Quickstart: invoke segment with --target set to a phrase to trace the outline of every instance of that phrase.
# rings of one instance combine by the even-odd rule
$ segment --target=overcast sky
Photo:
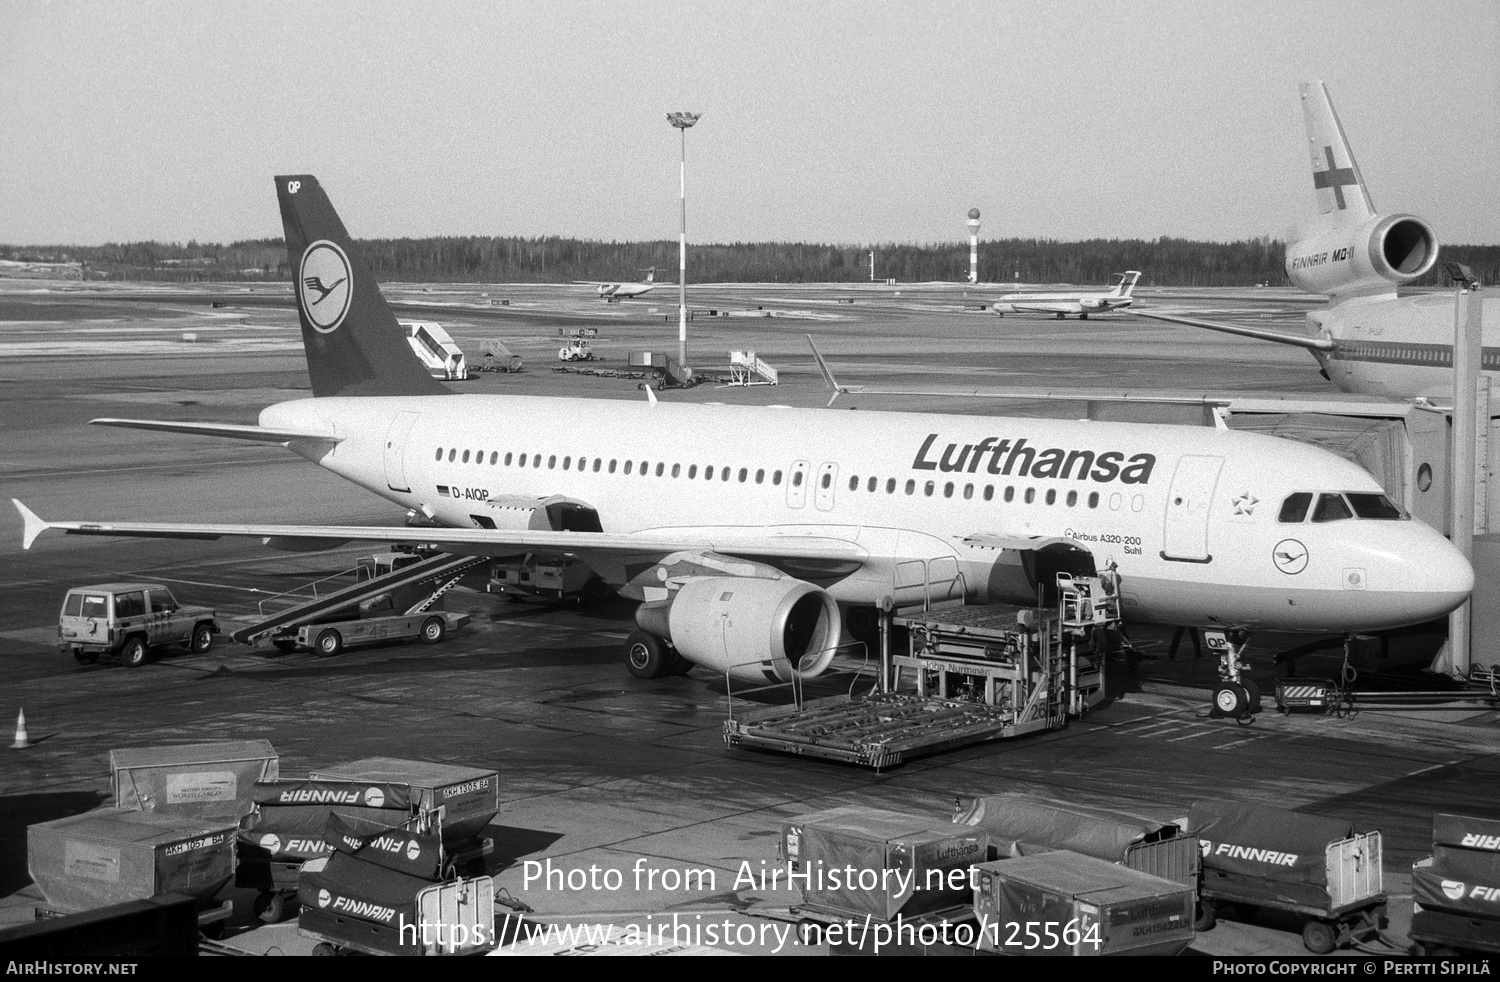
[[[1296,85],[1325,80],[1378,209],[1421,214],[1448,243],[1500,243],[1500,2],[1237,0],[842,2],[332,2],[0,1],[0,244],[97,243],[128,240],[221,241],[281,235],[272,175],[317,174],[355,236],[544,235],[631,240],[677,237],[679,139],[664,113],[683,109],[704,114],[686,137],[689,241],[933,242],[963,238],[967,209],[981,208],[984,237],[1233,239],[1280,234],[1314,208]]]

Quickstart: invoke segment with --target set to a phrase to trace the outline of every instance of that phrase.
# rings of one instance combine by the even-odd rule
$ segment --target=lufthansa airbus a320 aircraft
[[[1208,627],[1362,633],[1431,620],[1453,610],[1472,590],[1471,565],[1439,533],[1393,506],[1367,471],[1328,452],[1288,440],[1224,429],[1105,422],[467,394],[453,394],[424,371],[317,179],[305,175],[276,177],[313,396],[267,407],[255,426],[104,418],[94,423],[277,443],[395,504],[428,515],[437,528],[203,524],[43,520],[20,503],[27,547],[46,529],[89,535],[206,538],[243,535],[282,545],[421,540],[451,553],[490,556],[540,552],[578,557],[623,595],[641,601],[626,654],[631,673],[650,678],[689,662],[751,678],[785,681],[823,672],[841,639],[844,614],[892,600],[899,606],[942,598],[1030,603],[1062,573],[1115,569],[1127,620]],[[563,419],[597,419],[596,426],[557,428]]]

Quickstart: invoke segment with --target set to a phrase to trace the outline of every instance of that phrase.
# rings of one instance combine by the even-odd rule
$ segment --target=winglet
[[[807,334],[806,336],[817,364],[828,386],[834,393],[826,406],[831,406],[838,396],[846,392],[855,393],[861,391],[862,386],[843,386],[837,382],[826,362],[817,348],[811,335]]]
[[[23,549],[29,550],[38,536],[51,527],[48,523],[33,512],[17,499],[12,499],[12,502],[22,517],[24,529],[23,534]]]

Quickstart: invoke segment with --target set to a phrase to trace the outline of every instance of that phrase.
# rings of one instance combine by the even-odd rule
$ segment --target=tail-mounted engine
[[[703,576],[686,578],[667,599],[645,602],[637,609],[636,620],[641,630],[669,642],[683,659],[743,681],[778,682],[814,678],[828,667],[841,641],[841,621],[837,604],[828,593],[808,583],[788,577]]]
[[[1394,287],[1414,281],[1432,269],[1437,259],[1438,245],[1435,233],[1425,221],[1414,216],[1398,214],[1372,217],[1357,225],[1336,228],[1308,236],[1288,246],[1286,257],[1286,273],[1293,283],[1307,291],[1326,294],[1337,300],[1355,296],[1394,292]]]

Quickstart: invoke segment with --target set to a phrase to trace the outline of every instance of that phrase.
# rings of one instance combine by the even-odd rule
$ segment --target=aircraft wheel
[[[1242,684],[1246,691],[1247,695],[1247,711],[1252,714],[1259,713],[1262,708],[1260,691],[1257,685],[1249,679],[1245,679]]]
[[[627,668],[632,676],[642,679],[654,679],[666,674],[668,670],[668,652],[661,639],[649,632],[637,630],[629,636],[626,643]]]
[[[446,620],[439,616],[433,616],[424,621],[421,627],[420,634],[421,641],[426,644],[435,644],[443,641],[446,636],[447,628]]]
[[[194,627],[190,641],[190,650],[194,653],[200,654],[208,652],[212,648],[214,639],[213,625],[206,623],[201,623]]]
[[[1219,714],[1226,717],[1237,718],[1245,714],[1248,706],[1248,696],[1245,689],[1241,685],[1230,682],[1221,682],[1215,688],[1213,698],[1215,708]]]
[[[336,630],[329,629],[322,632],[315,638],[314,647],[317,653],[322,656],[335,656],[343,650],[343,644],[341,636]]]
[[[693,662],[673,649],[670,653],[671,657],[671,661],[667,671],[668,674],[676,676],[684,676],[688,674],[694,666]]]
[[[1337,935],[1333,926],[1323,921],[1312,920],[1307,922],[1303,927],[1302,934],[1304,946],[1310,951],[1316,954],[1328,954],[1335,950],[1337,943]]]
[[[149,649],[144,640],[138,637],[133,637],[127,640],[120,653],[120,661],[128,667],[139,667],[147,663],[150,659]]]

